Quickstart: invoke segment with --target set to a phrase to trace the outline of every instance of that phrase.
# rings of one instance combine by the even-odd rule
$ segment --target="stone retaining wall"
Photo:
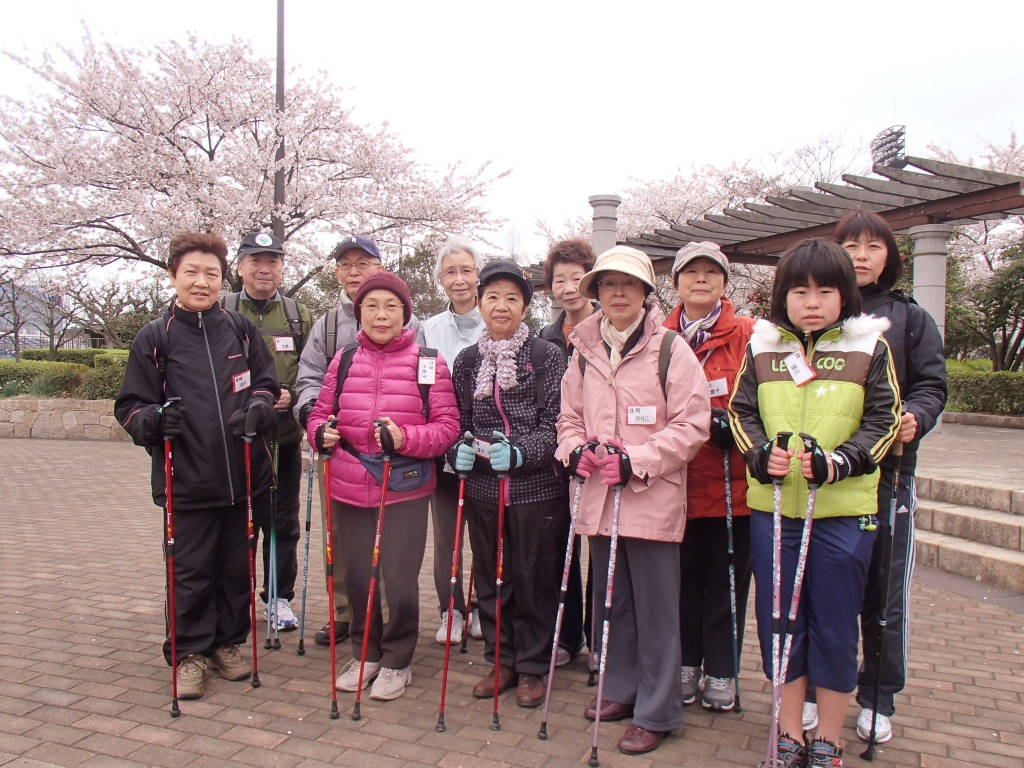
[[[942,417],[943,423],[1005,428],[1024,429],[1024,416],[1015,416],[973,413],[950,412],[946,410]]]
[[[113,417],[113,400],[37,399],[16,398],[0,399],[0,437],[25,437],[59,439],[112,440],[129,440],[129,437]]]

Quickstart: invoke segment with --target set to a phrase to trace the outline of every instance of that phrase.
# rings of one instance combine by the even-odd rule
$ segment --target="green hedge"
[[[90,367],[94,366],[94,357],[113,351],[102,348],[90,348],[86,349],[57,349],[56,354],[56,362],[83,364]],[[22,360],[41,361],[49,361],[49,349],[33,349],[22,351]]]
[[[95,356],[93,363],[94,368],[99,368],[107,366],[125,366],[129,355],[129,350],[104,350],[102,354]]]
[[[946,410],[975,413],[985,413],[1001,415],[1024,415],[1024,374],[1007,372],[948,373],[949,391],[949,400]]]
[[[85,371],[80,384],[75,391],[74,396],[81,399],[93,400],[106,399],[116,399],[123,381],[126,366],[118,364],[106,364],[102,366],[99,362],[101,358],[97,358],[97,368]]]
[[[6,396],[25,393],[43,397],[48,396],[67,397],[72,396],[82,381],[83,375],[89,370],[88,366],[72,363],[33,361],[16,362],[12,360],[0,359],[0,388]]]

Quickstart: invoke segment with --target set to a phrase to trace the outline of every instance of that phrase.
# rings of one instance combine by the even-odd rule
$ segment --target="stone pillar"
[[[953,226],[946,224],[934,224],[912,227],[907,231],[915,243],[914,262],[913,295],[918,304],[931,314],[937,325],[940,333],[944,339],[945,327],[946,275],[947,259],[947,242],[954,230]]]
[[[589,202],[593,209],[593,235],[592,242],[595,253],[599,255],[615,246],[617,241],[617,207],[622,203],[622,198],[612,194],[590,196]]]

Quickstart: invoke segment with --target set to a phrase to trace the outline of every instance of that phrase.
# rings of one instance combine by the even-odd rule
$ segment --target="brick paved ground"
[[[490,731],[490,702],[473,701],[468,690],[484,668],[479,643],[471,642],[469,655],[454,654],[444,735],[434,732],[443,650],[432,641],[436,625],[428,553],[421,578],[423,621],[412,686],[402,699],[383,704],[366,699],[361,723],[350,721],[351,695],[342,695],[343,719],[329,720],[328,654],[311,643],[306,657],[295,656],[296,632],[283,636],[284,650],[261,655],[261,689],[213,678],[202,701],[182,703],[183,717],[169,718],[169,670],[161,661],[163,572],[160,557],[160,515],[148,496],[148,459],[140,448],[114,443],[0,439],[0,765],[15,766],[314,766],[328,764],[355,766],[574,766],[586,763],[590,731],[579,713],[592,696],[582,661],[558,672],[548,741],[535,739],[541,712],[517,709],[512,692],[502,698],[502,731]],[[875,765],[1024,767],[1024,616],[938,589],[914,585],[910,684],[898,700],[897,737]],[[606,724],[602,729],[602,766],[756,766],[765,742],[770,692],[757,667],[754,645],[748,642],[743,655],[744,713],[713,715],[688,707],[685,726],[650,757],[626,758],[613,749],[625,723]],[[326,602],[319,579],[312,579],[310,628],[323,624]],[[853,747],[845,764],[857,767],[860,746],[852,730],[856,712],[851,708],[844,734]],[[319,574],[318,554],[309,569]]]

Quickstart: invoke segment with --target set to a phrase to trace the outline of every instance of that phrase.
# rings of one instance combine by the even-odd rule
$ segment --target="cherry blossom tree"
[[[358,125],[338,88],[323,75],[307,77],[292,73],[285,113],[275,112],[273,62],[258,56],[244,40],[217,45],[195,37],[141,49],[97,41],[87,30],[78,49],[60,48],[37,59],[7,54],[35,77],[39,88],[29,99],[0,98],[0,254],[31,268],[75,265],[98,266],[129,262],[164,268],[169,239],[183,230],[213,231],[234,244],[248,231],[271,228],[275,153],[281,135],[285,136],[286,205],[280,211],[289,253],[287,279],[293,291],[303,284],[339,237],[352,232],[370,235],[388,252],[432,232],[456,233],[494,230],[499,223],[483,205],[490,184],[505,174],[453,165],[438,173],[420,163],[388,128]]]

